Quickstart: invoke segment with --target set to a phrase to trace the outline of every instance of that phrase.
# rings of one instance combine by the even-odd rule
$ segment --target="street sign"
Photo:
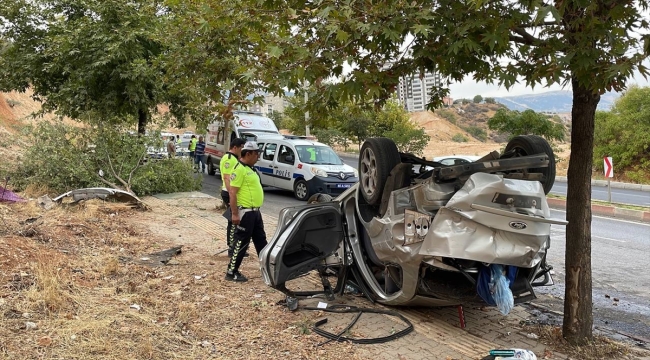
[[[609,178],[613,178],[613,164],[612,157],[604,157],[604,169],[605,177]]]

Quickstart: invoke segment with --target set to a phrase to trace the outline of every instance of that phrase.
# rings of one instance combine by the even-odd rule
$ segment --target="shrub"
[[[465,136],[459,133],[457,133],[452,137],[452,141],[457,142],[467,142],[468,140]]]
[[[463,127],[463,130],[467,131],[470,135],[477,139],[481,141],[486,141],[487,139],[487,132],[483,129],[479,127],[475,126],[466,126],[468,127]]]
[[[177,159],[153,161],[145,161],[148,148],[163,148],[163,143],[158,133],[148,136],[131,135],[126,129],[118,126],[103,126],[80,128],[57,123],[44,122],[32,127],[27,127],[23,132],[30,140],[30,145],[12,172],[13,183],[17,190],[25,189],[29,183],[46,187],[56,192],[54,195],[73,189],[89,187],[111,187],[131,191],[140,196],[155,193],[195,190],[200,188],[201,179],[194,179],[191,163]]]

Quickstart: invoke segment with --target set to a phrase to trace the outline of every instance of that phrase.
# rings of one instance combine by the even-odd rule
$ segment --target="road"
[[[650,224],[641,223],[604,217],[594,216],[592,220],[592,276],[595,325],[604,327],[650,339],[650,276],[647,271],[648,267],[647,255],[650,251]],[[558,281],[555,286],[536,288],[536,293],[550,295],[550,299],[545,297],[541,301],[562,312],[564,295],[566,234],[564,227],[552,226],[551,247],[548,253],[548,259],[555,269],[554,279]],[[565,219],[566,212],[552,209],[552,217]]]
[[[611,191],[611,198],[612,202],[617,203],[628,204],[642,206],[650,206],[650,192],[646,192],[626,189],[612,188]],[[608,200],[608,191],[606,186],[598,186],[592,185],[592,199],[606,201]],[[558,181],[556,181],[550,193],[555,195],[566,196],[567,194],[567,183]],[[343,162],[355,168],[358,168],[358,158],[354,156],[348,156],[339,154]]]
[[[611,188],[611,198],[612,202],[617,203],[645,206],[650,206],[650,192],[646,192],[633,190],[615,188]],[[600,186],[592,185],[592,199],[606,201],[608,200],[608,190],[606,186]],[[567,183],[556,181],[551,191],[552,194],[566,196],[567,192]]]
[[[647,255],[650,251],[650,224],[646,224],[604,217],[594,216],[592,220],[592,239],[593,295],[595,325],[614,329],[618,331],[650,339],[650,275],[648,271]],[[556,286],[535,288],[540,297],[537,301],[551,307],[558,311],[563,311],[566,235],[564,227],[553,226],[551,236],[552,242],[548,260],[554,267]],[[265,214],[276,216],[282,208],[304,204],[294,198],[292,192],[265,187],[265,202],[262,209]],[[203,192],[214,196],[219,194],[221,182],[218,176],[204,175]],[[565,211],[552,210],[552,217],[560,219],[565,219]],[[621,300],[616,303],[613,298]]]

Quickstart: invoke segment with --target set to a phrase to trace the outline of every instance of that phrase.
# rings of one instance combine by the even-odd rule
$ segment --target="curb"
[[[592,214],[628,220],[650,223],[650,211],[646,211],[627,209],[604,205],[592,204],[591,206]],[[566,200],[563,199],[547,198],[547,201],[550,208],[563,210],[566,209]]]
[[[634,184],[630,183],[616,182],[610,182],[611,188],[614,188],[631,190],[647,192],[650,192],[650,185]],[[591,179],[591,185],[606,187],[608,186],[608,180],[595,180]],[[567,176],[556,176],[555,180],[557,181],[567,183]]]

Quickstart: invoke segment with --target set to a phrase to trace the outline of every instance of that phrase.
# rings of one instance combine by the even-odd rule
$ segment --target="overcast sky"
[[[478,83],[469,78],[461,83],[452,84],[450,87],[450,96],[454,99],[466,98],[471,99],[478,94],[484,97],[502,97],[542,93],[551,91],[562,90],[572,90],[570,85],[563,89],[560,85],[553,85],[549,87],[537,86],[533,89],[525,86],[525,83],[516,84],[507,91],[504,87],[500,87],[496,85],[492,85],[482,82]],[[637,75],[628,81],[628,86],[635,84],[642,86],[650,86],[650,82],[637,73]]]

